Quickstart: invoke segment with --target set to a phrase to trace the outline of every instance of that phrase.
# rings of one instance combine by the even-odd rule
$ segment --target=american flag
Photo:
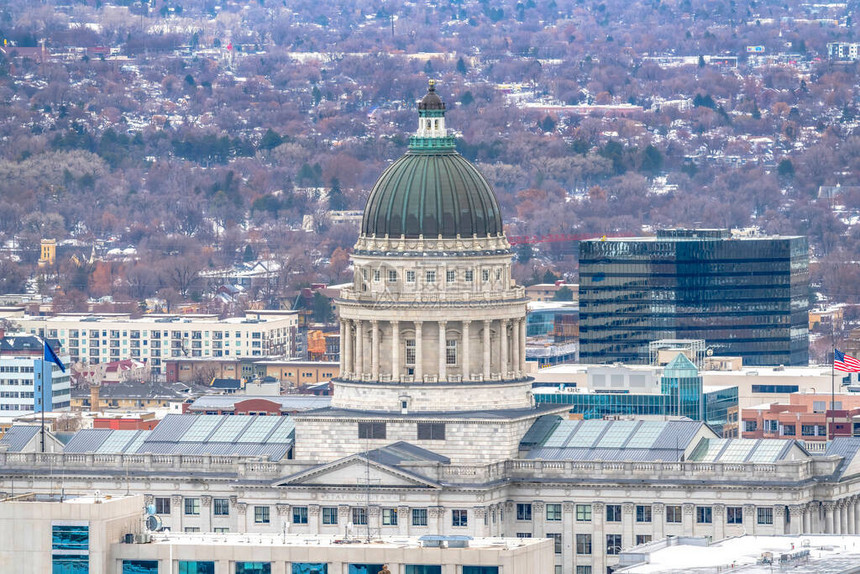
[[[836,371],[847,372],[860,372],[860,360],[852,356],[848,355],[837,349],[835,349],[834,356],[834,368]]]

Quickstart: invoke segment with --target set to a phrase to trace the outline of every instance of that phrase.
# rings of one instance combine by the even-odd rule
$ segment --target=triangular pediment
[[[278,480],[273,484],[277,486],[317,486],[366,488],[369,484],[370,488],[441,488],[438,483],[420,475],[395,467],[368,460],[361,455],[356,454],[330,463],[324,464]]]

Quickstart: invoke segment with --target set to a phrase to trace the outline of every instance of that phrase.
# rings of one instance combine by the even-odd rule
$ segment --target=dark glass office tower
[[[648,363],[648,343],[660,339],[703,339],[715,355],[743,357],[745,365],[808,365],[808,245],[805,237],[734,237],[726,230],[668,230],[658,232],[657,237],[627,238],[583,241],[580,245],[580,311],[581,363]]]

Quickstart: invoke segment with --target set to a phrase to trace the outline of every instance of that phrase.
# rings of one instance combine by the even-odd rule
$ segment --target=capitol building
[[[511,278],[512,249],[504,234],[499,203],[484,176],[458,153],[446,127],[445,105],[432,83],[418,106],[417,128],[406,152],[382,173],[369,196],[353,255],[355,281],[340,297],[341,368],[328,406],[285,417],[169,415],[153,431],[80,430],[60,453],[29,452],[24,441],[0,440],[0,491],[8,495],[24,492],[87,492],[143,494],[166,528],[187,532],[333,534],[348,532],[362,536],[464,535],[473,537],[550,538],[554,543],[555,569],[544,574],[604,574],[617,564],[620,551],[673,535],[705,536],[717,540],[744,534],[860,533],[860,439],[838,438],[814,456],[795,440],[722,439],[704,423],[686,420],[570,420],[566,405],[535,404],[525,365],[526,296]]]

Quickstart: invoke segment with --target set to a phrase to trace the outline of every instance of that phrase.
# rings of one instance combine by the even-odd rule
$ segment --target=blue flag
[[[66,370],[64,365],[60,359],[53,350],[50,345],[48,345],[47,341],[43,341],[44,345],[44,349],[43,358],[45,361],[54,363],[58,365],[63,373]]]

